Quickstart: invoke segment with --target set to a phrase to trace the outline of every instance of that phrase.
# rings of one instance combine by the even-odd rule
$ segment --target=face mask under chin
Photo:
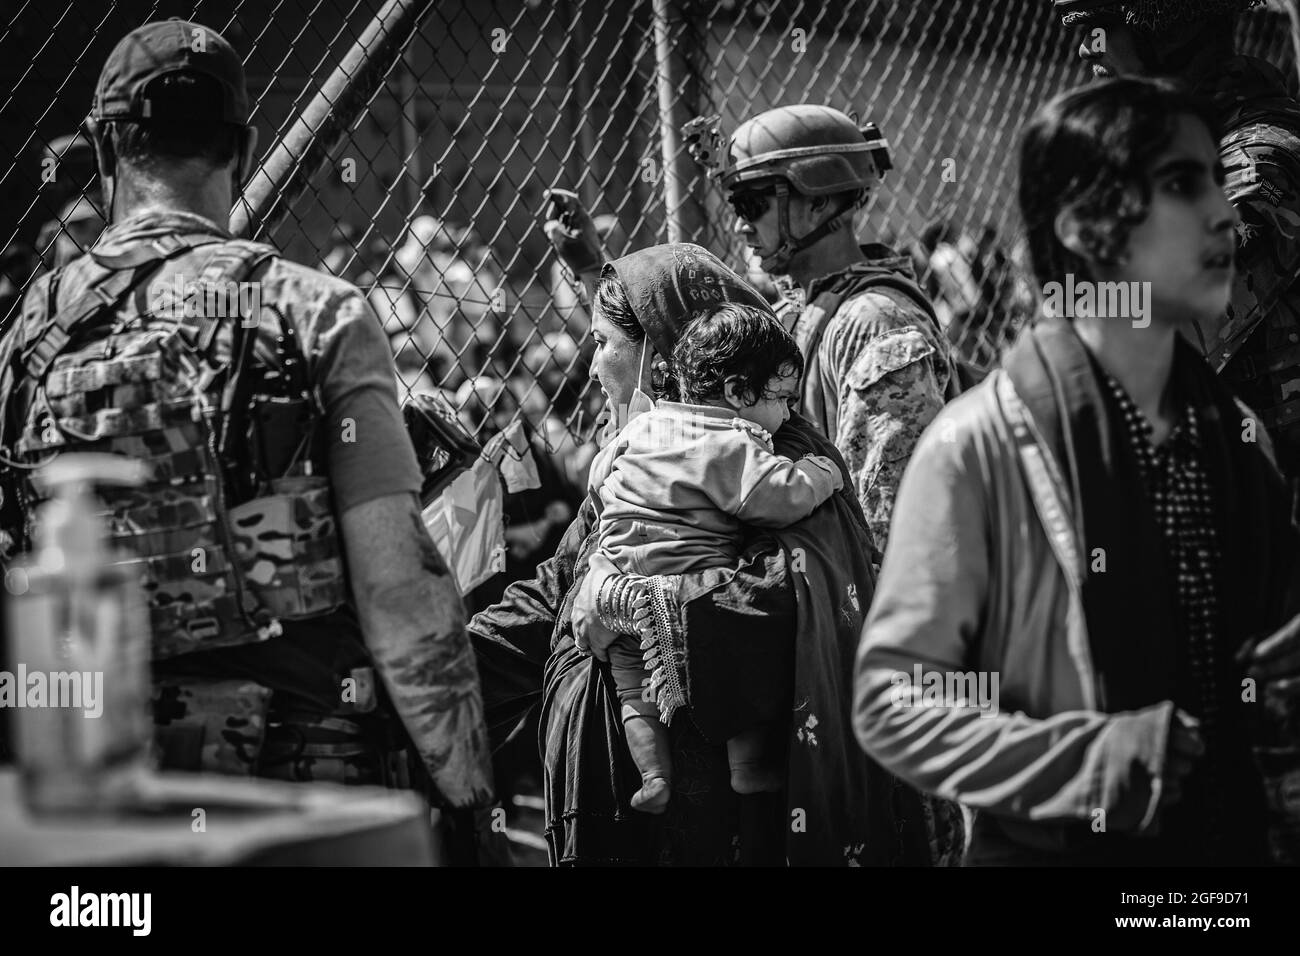
[[[645,374],[645,363],[648,338],[643,339],[640,360],[638,364],[637,383],[632,392],[626,405],[609,403],[603,416],[602,443],[614,437],[625,426],[639,416],[655,408],[655,400],[641,388],[640,383]]]
[[[655,405],[654,399],[643,390],[640,384],[646,374],[646,359],[649,339],[647,335],[642,341],[642,346],[638,368],[637,384],[633,391],[628,406],[628,422],[642,414],[653,409]]]

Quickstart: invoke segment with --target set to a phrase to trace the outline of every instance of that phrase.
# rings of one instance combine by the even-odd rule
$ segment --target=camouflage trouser
[[[251,681],[159,677],[154,684],[155,741],[162,770],[200,771],[293,781],[323,781],[410,789],[414,785],[409,752],[397,718],[379,710],[367,714],[323,715],[278,705],[270,689]]]

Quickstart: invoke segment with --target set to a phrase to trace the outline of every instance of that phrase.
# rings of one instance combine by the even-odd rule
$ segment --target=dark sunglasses
[[[768,209],[771,199],[776,194],[774,189],[748,189],[734,192],[728,196],[728,201],[737,216],[749,222],[753,222],[760,218]]]

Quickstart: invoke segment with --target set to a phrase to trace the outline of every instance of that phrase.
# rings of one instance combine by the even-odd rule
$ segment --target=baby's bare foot
[[[671,795],[671,786],[669,782],[661,777],[654,777],[643,781],[643,787],[632,796],[630,803],[632,808],[641,812],[653,814],[661,814],[665,811]]]

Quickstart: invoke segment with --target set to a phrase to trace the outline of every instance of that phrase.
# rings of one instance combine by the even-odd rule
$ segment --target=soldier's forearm
[[[492,772],[478,677],[459,597],[449,574],[438,577],[429,575],[374,591],[366,597],[356,596],[363,630],[378,671],[401,718],[442,797],[453,806],[487,806],[492,800]]]
[[[351,507],[340,515],[347,553],[349,578],[364,638],[395,707],[443,798],[454,806],[482,805],[491,798],[491,765],[480,690],[461,603],[453,579],[422,522],[414,494],[391,494]]]

